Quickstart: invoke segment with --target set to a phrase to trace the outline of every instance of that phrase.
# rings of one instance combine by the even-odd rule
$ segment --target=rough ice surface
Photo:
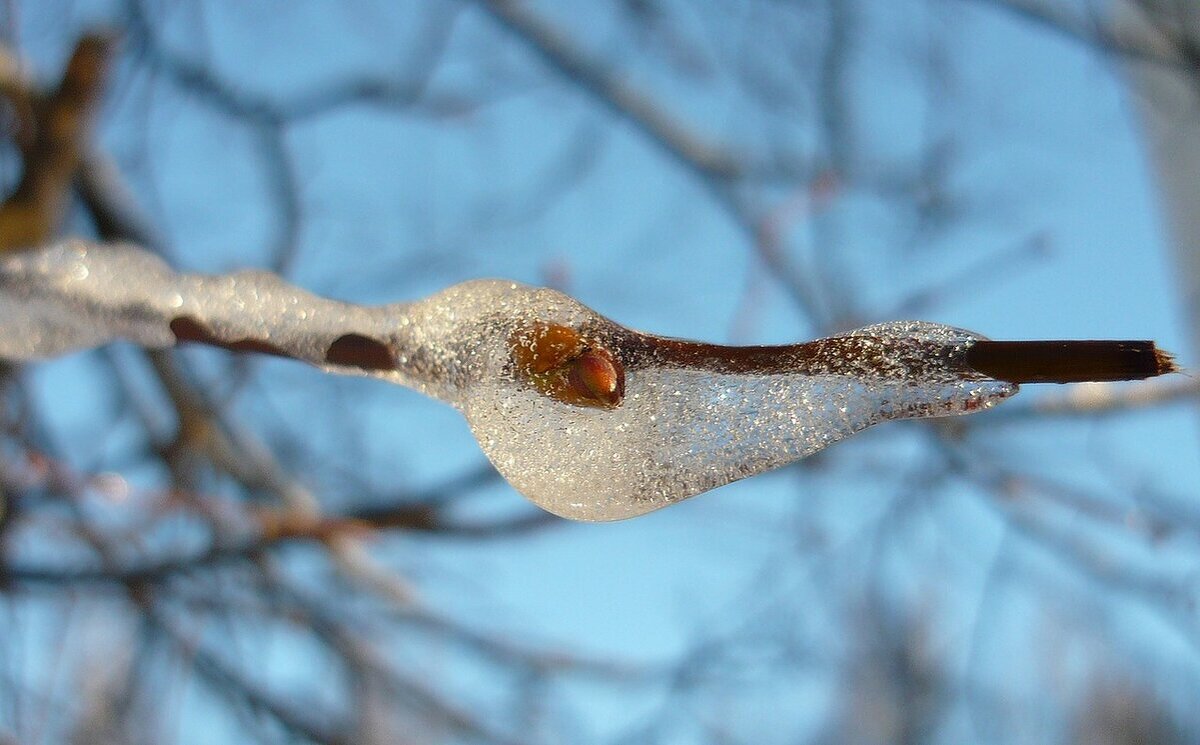
[[[775,365],[765,372],[715,364],[688,364],[656,350],[669,341],[627,330],[559,292],[493,279],[458,284],[422,301],[368,308],[319,298],[262,271],[213,276],[177,274],[157,257],[133,246],[69,242],[0,259],[0,357],[19,360],[44,358],[122,338],[149,347],[168,347],[177,341],[170,322],[183,317],[196,321],[222,343],[256,341],[333,372],[370,375],[417,389],[460,408],[492,464],[524,495],[547,510],[572,519],[603,521],[632,517],[806,456],[873,424],[892,419],[954,415],[986,408],[1017,392],[1015,385],[955,370],[951,364],[922,375],[903,365],[889,366],[888,353],[927,354],[930,348],[949,360],[981,337],[959,329],[921,322],[879,323],[847,334],[879,351],[842,362],[836,371]],[[606,408],[566,404],[524,378],[514,362],[513,339],[533,324],[550,324],[580,331],[590,345],[604,346],[624,371],[623,396],[618,406]],[[391,370],[328,364],[329,346],[348,333],[381,342],[392,356]]]

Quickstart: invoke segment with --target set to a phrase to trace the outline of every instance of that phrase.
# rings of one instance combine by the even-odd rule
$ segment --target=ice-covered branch
[[[495,467],[527,497],[552,512],[577,519],[610,520],[634,516],[807,455],[880,421],[961,414],[987,408],[1016,393],[1017,383],[1140,378],[1172,371],[1171,361],[1149,342],[993,342],[959,329],[922,322],[896,322],[866,327],[842,336],[780,347],[729,347],[657,337],[624,328],[559,292],[496,279],[458,284],[422,301],[367,308],[317,297],[262,271],[213,276],[178,274],[153,255],[133,245],[69,242],[0,259],[0,358],[33,360],[123,339],[152,348],[192,342],[295,358],[336,373],[368,375],[415,388],[460,409]]]

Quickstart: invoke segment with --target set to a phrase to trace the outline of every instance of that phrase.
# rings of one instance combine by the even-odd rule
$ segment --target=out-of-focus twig
[[[1200,401],[1200,379],[1192,377],[1170,376],[1164,378],[1142,381],[1135,385],[1126,385],[1115,383],[1082,383],[1041,395],[1027,404],[1019,402],[985,415],[983,422],[1027,421],[1031,418],[1090,417],[1116,414],[1153,408],[1189,400]]]
[[[1075,6],[1071,3],[1060,3],[1044,0],[972,0],[975,2],[995,7],[1073,40],[1085,43],[1103,52],[1175,70],[1195,77],[1200,85],[1200,73],[1194,51],[1181,44],[1173,44],[1171,39],[1162,34],[1131,33],[1129,29],[1119,30],[1103,18],[1069,9]],[[1137,7],[1139,3],[1129,2],[1130,7]]]
[[[344,733],[349,729],[337,721],[331,725],[329,713],[314,712],[311,703],[302,708],[282,700],[250,681],[237,670],[234,665],[195,639],[134,584],[130,590],[130,596],[142,609],[145,617],[151,625],[182,650],[184,656],[208,683],[216,694],[233,699],[234,704],[246,704],[254,711],[267,714],[289,732],[319,745],[348,745],[351,741]]]
[[[34,107],[32,139],[24,149],[22,177],[16,189],[0,206],[0,252],[44,243],[53,236],[63,219],[70,202],[71,188],[79,163],[90,144],[91,126],[103,94],[115,44],[114,37],[103,34],[89,34],[80,39],[67,66],[58,89]],[[33,98],[21,95],[16,88],[8,91],[11,100],[21,101]]]
[[[588,61],[568,38],[520,3],[512,0],[481,0],[480,6],[522,40],[550,66],[587,90],[614,112],[639,128],[650,140],[672,157],[711,176],[730,179],[739,176],[743,169],[738,158],[708,143],[664,112],[660,103],[644,96],[601,67]]]
[[[740,181],[806,180],[812,176],[808,164],[778,162],[764,169],[748,166],[746,156],[707,142],[663,110],[661,104],[639,93],[602,65],[588,58],[566,35],[515,0],[477,0],[478,5],[553,70],[586,93],[602,106],[628,122],[702,185],[714,201],[743,233],[758,257],[806,316],[823,326],[823,315],[816,301],[814,287],[763,233],[761,216],[736,189]]]

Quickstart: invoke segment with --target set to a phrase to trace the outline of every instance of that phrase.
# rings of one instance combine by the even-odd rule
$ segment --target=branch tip
[[[976,372],[1000,380],[1016,383],[1063,383],[1141,380],[1179,371],[1171,354],[1157,348],[1153,341],[1129,340],[1117,341],[1075,340],[1027,341],[988,341],[976,341],[966,352],[966,364]]]

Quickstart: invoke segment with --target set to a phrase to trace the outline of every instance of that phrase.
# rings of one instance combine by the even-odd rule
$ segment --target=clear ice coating
[[[573,519],[597,521],[625,519],[802,458],[867,427],[886,420],[962,414],[992,406],[1015,393],[1017,386],[955,367],[953,360],[981,336],[958,329],[924,322],[897,322],[866,327],[839,338],[761,351],[753,362],[733,363],[722,358],[739,350],[654,337],[624,328],[559,292],[496,280],[466,281],[419,302],[365,308],[316,297],[264,271],[212,276],[177,274],[155,256],[134,246],[72,242],[0,258],[0,358],[23,360],[44,358],[122,338],[153,348],[176,344],[178,319],[186,319],[223,346],[252,342],[333,372],[373,376],[415,388],[461,409],[487,457],[515,488],[546,510]],[[388,354],[387,366],[350,364],[330,352],[346,334],[380,344]]]

